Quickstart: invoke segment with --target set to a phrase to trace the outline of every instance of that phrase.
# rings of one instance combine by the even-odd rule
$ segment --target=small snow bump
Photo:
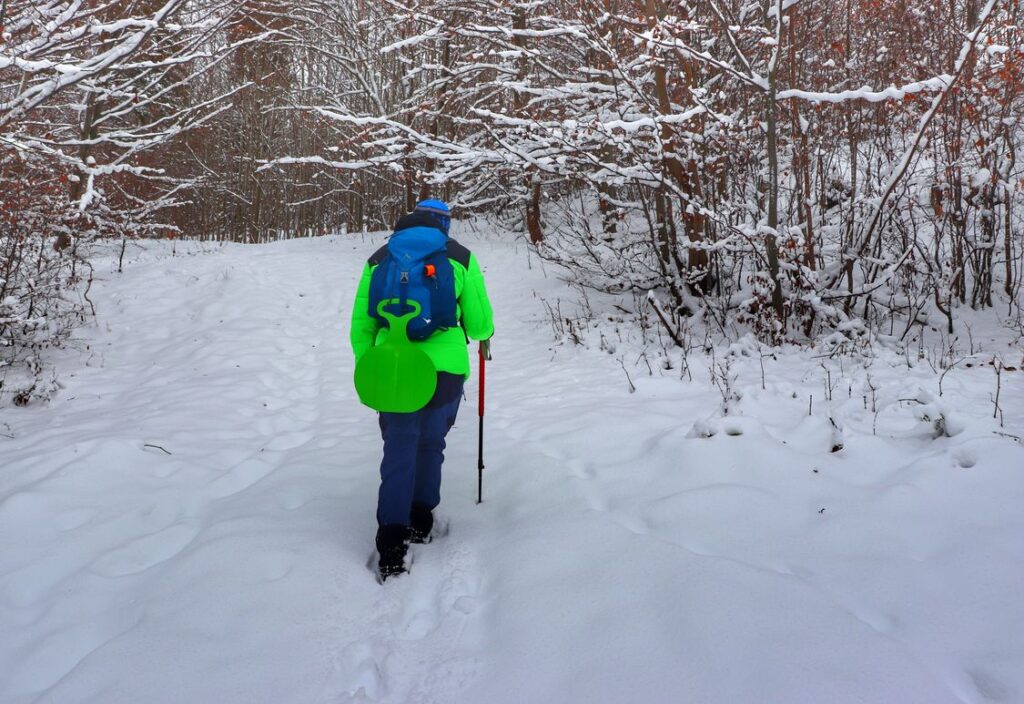
[[[686,436],[688,438],[708,438],[712,437],[717,433],[717,429],[709,422],[705,421],[696,421]]]
[[[743,435],[744,431],[741,424],[737,422],[728,422],[723,425],[723,429],[726,434],[730,436],[739,436]]]

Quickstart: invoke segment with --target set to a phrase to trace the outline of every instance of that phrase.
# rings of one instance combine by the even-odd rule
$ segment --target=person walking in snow
[[[437,372],[436,390],[424,408],[410,413],[380,412],[379,423],[383,440],[383,457],[380,467],[381,482],[378,495],[376,547],[379,554],[378,569],[382,581],[405,571],[404,561],[409,543],[429,543],[434,522],[433,511],[439,503],[445,437],[456,420],[465,381],[470,373],[468,339],[480,340],[486,351],[494,331],[492,310],[479,264],[471,251],[448,236],[452,216],[448,205],[438,200],[424,200],[398,221],[388,243],[371,256],[363,270],[352,311],[350,338],[356,361],[388,336],[387,320],[378,314],[378,306],[394,305],[396,316],[408,310],[406,298],[432,313],[410,322],[407,333],[413,344],[427,354]]]

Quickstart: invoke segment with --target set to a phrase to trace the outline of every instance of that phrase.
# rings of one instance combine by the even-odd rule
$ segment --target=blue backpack
[[[448,237],[437,228],[422,225],[397,230],[390,238],[371,276],[369,295],[369,314],[388,328],[388,321],[378,313],[378,305],[384,301],[394,301],[383,308],[397,318],[416,309],[408,302],[415,301],[420,307],[420,314],[411,320],[407,327],[408,338],[413,341],[425,340],[436,331],[458,326],[454,273],[447,251]]]

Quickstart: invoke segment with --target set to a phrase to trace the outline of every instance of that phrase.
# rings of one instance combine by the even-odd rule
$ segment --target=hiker
[[[470,368],[467,346],[470,339],[481,341],[485,355],[494,331],[492,311],[479,264],[470,250],[448,237],[451,218],[450,208],[440,200],[423,200],[411,212],[399,219],[387,244],[371,256],[364,269],[353,306],[350,339],[357,362],[371,348],[381,343],[388,335],[386,320],[375,312],[383,300],[410,299],[432,313],[408,324],[408,338],[429,357],[437,372],[436,390],[424,408],[410,413],[381,412],[378,417],[384,446],[378,499],[376,544],[379,555],[378,569],[381,580],[405,572],[404,561],[409,543],[429,543],[434,520],[433,511],[439,503],[445,436],[454,423]],[[399,315],[413,309],[393,302],[383,308]],[[417,262],[414,272],[401,271],[403,261]]]

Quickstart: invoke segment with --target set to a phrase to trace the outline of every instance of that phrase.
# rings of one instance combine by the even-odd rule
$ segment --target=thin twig
[[[630,393],[635,393],[637,389],[631,379],[626,369],[622,357],[618,360],[622,368],[629,384],[630,389]]]

